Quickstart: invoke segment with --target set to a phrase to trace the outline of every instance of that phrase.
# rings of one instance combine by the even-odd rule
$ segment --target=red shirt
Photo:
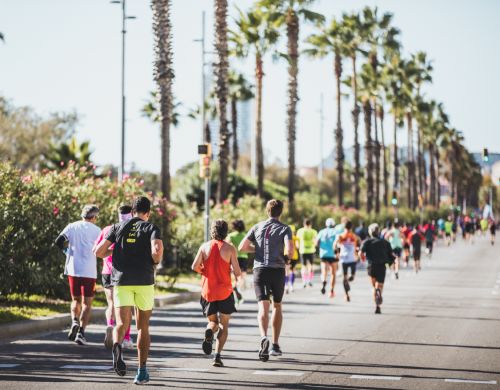
[[[227,299],[233,291],[231,279],[231,268],[230,263],[225,261],[220,254],[220,250],[225,242],[212,240],[210,244],[210,250],[208,258],[203,262],[202,279],[202,289],[201,294],[204,299],[209,302],[219,301]]]

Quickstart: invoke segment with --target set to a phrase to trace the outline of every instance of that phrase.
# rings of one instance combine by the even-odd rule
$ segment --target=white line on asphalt
[[[185,368],[167,367],[162,367],[160,368],[157,369],[163,371],[163,370],[170,371],[175,371],[194,372],[207,372],[210,370],[207,368]]]
[[[498,295],[498,293],[499,292],[495,291],[490,292],[494,295]]]
[[[393,376],[389,376],[363,375],[353,375],[349,378],[354,379],[361,379],[380,380],[392,380],[397,381],[401,380],[401,377]]]
[[[0,364],[0,368],[11,368],[19,366],[21,364]]]
[[[254,375],[262,375],[283,376],[301,376],[305,373],[299,371],[295,371],[277,370],[258,370],[253,372]]]
[[[60,367],[63,369],[71,369],[90,370],[111,370],[112,368],[111,366],[107,365],[106,366],[102,365],[67,365]]]
[[[497,381],[495,380],[486,381],[482,380],[474,380],[456,379],[445,379],[445,382],[460,383],[466,383],[485,384],[497,384]]]

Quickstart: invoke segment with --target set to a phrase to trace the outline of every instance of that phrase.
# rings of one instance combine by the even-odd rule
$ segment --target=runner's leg
[[[219,326],[220,330],[217,336],[216,343],[216,347],[215,349],[217,354],[221,353],[227,339],[228,335],[228,326],[230,318],[230,315],[221,313],[219,319]]]
[[[338,268],[338,262],[334,262],[330,264],[330,273],[331,271],[330,280],[330,284],[331,292],[334,292],[335,285],[336,279],[336,275]]]
[[[282,312],[282,306],[281,302],[279,303],[273,302],[272,319],[272,343],[275,344],[279,344],[279,338],[281,331],[283,319]]]
[[[105,288],[104,290],[107,303],[107,307],[105,313],[108,327],[109,326],[113,326],[114,324],[114,308],[113,293],[113,289],[112,287],[110,288]]]
[[[90,320],[92,303],[93,301],[93,297],[83,297],[83,301],[81,315],[80,320],[81,326],[84,330],[87,326]]]
[[[122,307],[115,308],[115,313],[116,325],[113,331],[113,340],[114,344],[118,343],[121,344],[124,338],[126,331],[130,326],[132,317],[132,306],[126,306]]]
[[[146,365],[150,347],[150,341],[149,324],[152,310],[143,311],[143,310],[136,309],[136,318],[138,334],[137,340],[137,344],[139,365],[140,368],[147,366]]]
[[[270,301],[268,300],[262,300],[258,302],[258,321],[259,325],[260,333],[262,337],[267,337],[268,328],[269,322],[269,315]]]
[[[71,306],[71,313],[72,319],[77,321],[79,324],[81,315],[82,301],[83,297],[81,296],[74,296],[72,297]]]

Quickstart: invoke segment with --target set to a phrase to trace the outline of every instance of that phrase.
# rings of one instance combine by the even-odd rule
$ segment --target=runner
[[[293,247],[294,251],[293,256],[290,261],[286,266],[285,273],[286,271],[285,280],[285,286],[286,284],[285,293],[287,294],[294,291],[294,284],[296,275],[295,274],[295,268],[299,260],[299,254],[298,250],[299,246],[299,240],[296,234],[296,230],[295,225],[290,225],[292,233],[292,237]],[[287,255],[286,249],[285,247],[285,251],[284,255]]]
[[[457,220],[456,216],[453,216],[452,221],[452,242],[454,243],[456,242],[458,226]]]
[[[254,286],[259,309],[258,319],[261,336],[259,359],[264,362],[269,359],[269,355],[281,357],[282,353],[279,343],[279,338],[283,321],[282,310],[282,298],[284,294],[285,276],[285,265],[294,253],[291,228],[279,221],[283,210],[283,201],[272,199],[266,204],[266,210],[269,218],[253,226],[240,244],[239,250],[246,252],[255,252],[254,269]],[[269,341],[267,337],[269,321],[270,296],[273,300],[272,321],[272,348],[269,353]],[[285,248],[287,256],[283,255]]]
[[[304,219],[304,226],[297,231],[297,236],[299,239],[299,254],[300,252],[302,266],[301,271],[303,283],[303,287],[306,288],[308,284],[312,288],[313,272],[313,264],[316,250],[315,243],[317,231],[312,228],[312,224],[310,219]]]
[[[497,228],[495,220],[492,219],[490,222],[489,227],[490,235],[490,239],[491,245],[493,245],[495,244],[496,228]]]
[[[85,337],[85,329],[90,319],[92,303],[95,293],[95,286],[97,275],[97,264],[96,257],[92,251],[93,246],[100,232],[100,228],[95,225],[99,211],[98,207],[94,205],[86,205],[83,209],[81,214],[82,220],[67,225],[54,242],[66,255],[66,260],[64,274],[68,276],[70,291],[72,300],[71,305],[71,313],[72,323],[71,328],[68,334],[68,339],[75,342],[80,345],[86,345],[87,341]]]
[[[410,258],[410,242],[409,237],[412,233],[412,229],[405,221],[400,231],[403,244],[403,261],[405,268],[408,266]]]
[[[424,237],[418,228],[417,226],[415,229],[413,229],[411,234],[409,238],[409,240],[411,244],[412,252],[414,263],[414,267],[415,273],[418,273],[421,269],[420,260],[421,262],[421,247],[422,241]]]
[[[237,283],[236,280],[233,288],[239,305],[243,302],[243,298],[241,292],[246,288],[245,283],[247,274],[248,264],[248,253],[237,252],[237,256],[238,262],[241,272],[241,277],[239,277]],[[227,236],[227,242],[232,244],[236,249],[245,236],[245,226],[243,220],[236,220],[232,222],[232,227],[234,231]]]
[[[353,281],[355,277],[357,260],[356,255],[359,249],[360,243],[360,239],[352,231],[352,222],[348,219],[345,223],[345,229],[343,233],[336,238],[334,245],[335,248],[339,249],[339,260],[342,265],[343,277],[343,284],[345,292],[345,298],[347,302],[350,302],[350,286],[349,282]],[[348,271],[350,270],[351,274],[352,275],[348,276]]]
[[[385,239],[387,239],[391,245],[395,256],[395,260],[393,266],[394,274],[396,279],[399,279],[399,263],[402,252],[402,244],[401,235],[399,229],[399,222],[394,222],[389,230],[386,234]]]
[[[223,220],[219,219],[212,222],[211,229],[211,236],[212,240],[205,243],[201,246],[192,265],[194,271],[202,275],[202,289],[200,301],[203,313],[209,319],[202,345],[202,349],[206,355],[212,354],[214,337],[216,333],[216,351],[213,361],[213,366],[223,367],[221,356],[222,350],[227,339],[229,322],[232,313],[236,312],[231,275],[232,270],[237,281],[242,274],[239,264],[238,253],[235,247],[225,241],[228,231],[228,224]],[[241,227],[243,221],[236,221],[236,229]]]
[[[322,285],[321,292],[324,296],[326,292],[326,288],[328,272],[330,272],[330,292],[329,297],[334,298],[334,291],[336,274],[338,266],[338,260],[333,247],[336,237],[334,226],[335,222],[332,218],[328,218],[325,223],[326,227],[319,232],[316,239],[316,246],[319,246],[319,253],[321,261],[321,279]]]
[[[105,314],[106,316],[107,325],[104,342],[106,348],[111,349],[113,344],[113,329],[115,325],[113,294],[113,287],[111,283],[112,260],[112,256],[109,256],[103,259],[102,276],[102,282],[107,302],[107,306]],[[122,205],[119,209],[119,222],[123,222],[132,218],[131,212],[132,207],[128,205]],[[125,335],[122,345],[123,348],[132,349],[134,345],[130,335],[130,325]],[[94,246],[94,251],[97,246],[107,235],[112,227],[112,224],[102,229],[98,237]]]
[[[426,244],[426,252],[429,258],[432,256],[434,239],[435,231],[433,224],[428,223],[424,223],[424,233]]]
[[[470,242],[473,243],[474,239],[474,226],[475,226],[473,221],[467,214],[464,218],[465,230],[465,240]]]
[[[447,220],[444,224],[444,229],[446,244],[448,246],[450,246],[452,242],[452,230],[453,228],[452,215],[448,216]]]
[[[116,324],[113,334],[113,345],[112,349],[113,367],[116,373],[121,376],[126,375],[126,365],[123,359],[122,348],[121,344],[127,329],[131,325],[132,308],[135,307],[136,322],[138,331],[137,344],[139,367],[134,380],[134,384],[146,384],[149,380],[149,375],[146,366],[150,345],[149,323],[154,303],[155,268],[160,262],[163,256],[163,245],[159,228],[148,221],[151,215],[151,204],[149,199],[145,197],[139,197],[134,200],[132,207],[133,218],[113,226],[103,241],[96,247],[96,256],[103,258],[112,255],[112,275],[111,280],[114,287],[114,297]],[[116,244],[112,250],[112,244]]]
[[[365,221],[361,221],[359,225],[355,230],[355,234],[359,237],[361,241],[363,241],[367,239],[369,237],[368,230],[365,225]]]
[[[443,218],[439,218],[437,222],[438,234],[438,238],[440,238],[444,239],[445,234],[445,221]]]
[[[376,308],[375,310],[375,314],[381,314],[381,306],[383,302],[382,293],[385,280],[386,270],[386,264],[391,265],[394,261],[394,254],[390,243],[384,239],[380,238],[379,225],[375,223],[370,225],[368,229],[370,238],[363,242],[360,250],[362,258],[367,260],[368,264],[367,270],[372,283],[374,300]]]

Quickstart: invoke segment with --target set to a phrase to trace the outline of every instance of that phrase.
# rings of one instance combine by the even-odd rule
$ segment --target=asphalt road
[[[152,322],[152,350],[149,363],[151,378],[150,386],[163,386],[174,389],[422,389],[491,389],[500,387],[500,246],[491,247],[486,239],[480,239],[473,245],[460,242],[449,248],[439,245],[432,259],[424,259],[422,272],[415,276],[410,269],[403,269],[399,280],[388,278],[384,294],[383,315],[375,315],[366,271],[360,270],[352,286],[352,302],[344,302],[341,285],[337,285],[337,296],[333,299],[320,295],[318,281],[313,288],[299,289],[285,297],[285,319],[281,344],[284,355],[262,364],[257,358],[259,338],[256,322],[256,304],[251,290],[246,292],[247,300],[233,317],[224,355],[225,368],[215,368],[200,350],[205,321],[196,302],[155,310]],[[122,389],[131,387],[136,363],[135,351],[125,351],[129,372],[125,378],[117,377],[111,369],[111,357],[102,344],[104,326],[93,325],[86,330],[89,346],[80,346],[66,341],[66,332],[51,333],[0,344],[0,389],[93,389]]]

